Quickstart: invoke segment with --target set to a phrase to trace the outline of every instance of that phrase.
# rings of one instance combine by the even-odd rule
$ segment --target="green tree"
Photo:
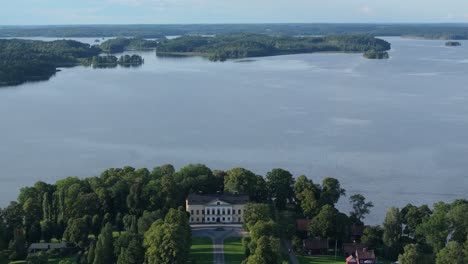
[[[117,263],[122,264],[140,264],[144,262],[145,251],[143,245],[143,240],[142,236],[134,233],[128,233],[121,236],[119,239],[120,241],[123,236],[127,237],[123,239],[125,242],[121,241],[118,246],[120,247],[120,254],[118,251],[118,258]]]
[[[95,244],[93,241],[90,246],[88,251],[87,258],[87,263],[90,264],[94,263],[94,259],[96,254],[95,249]]]
[[[442,249],[437,253],[436,260],[436,264],[463,264],[463,249],[461,245],[457,242],[456,241],[452,241],[448,243],[446,247]]]
[[[454,202],[452,208],[448,211],[447,215],[450,226],[452,240],[462,243],[465,241],[468,234],[468,202],[459,200],[459,203]]]
[[[9,257],[11,261],[12,260],[22,260],[26,258],[27,254],[26,241],[25,237],[24,232],[23,230],[19,228],[20,229],[15,229],[14,234],[13,240],[10,242],[9,249],[11,253]]]
[[[401,211],[402,217],[402,221],[405,227],[404,229],[404,233],[409,236],[412,237],[416,237],[416,232],[415,234],[416,229],[423,221],[429,217],[432,212],[426,205],[419,207],[413,206],[415,205],[407,204]],[[420,240],[419,238],[416,239]]]
[[[42,239],[46,242],[50,242],[54,234],[54,224],[52,221],[48,220],[44,220],[40,222],[40,223],[42,235]]]
[[[174,166],[170,164],[167,164],[157,167],[154,168],[151,173],[151,177],[154,178],[162,178],[162,176],[167,175],[173,175],[175,172]]]
[[[185,212],[172,209],[170,209],[164,220],[158,220],[152,224],[151,228],[145,233],[144,240],[144,245],[146,248],[146,262],[149,264],[179,264],[186,263],[191,245],[191,235],[187,217]]]
[[[329,205],[334,206],[338,201],[341,196],[345,195],[345,190],[341,188],[341,186],[338,180],[334,178],[333,178],[328,177],[323,180],[322,185],[322,189],[320,195],[320,204],[323,205]]]
[[[112,227],[108,222],[103,228],[99,236],[96,244],[95,255],[94,259],[93,264],[101,264],[114,263],[114,253]]]
[[[362,222],[362,221],[365,217],[365,215],[369,214],[370,210],[370,208],[374,207],[373,203],[371,202],[366,202],[364,196],[360,194],[355,194],[350,197],[349,200],[353,208],[353,212],[350,212],[351,217],[358,220],[358,222]]]
[[[416,234],[421,236],[425,238],[426,242],[432,247],[435,254],[439,251],[445,246],[450,230],[449,221],[447,215],[450,207],[446,204],[441,202],[435,204],[433,214],[429,217],[424,220],[416,229]]]
[[[281,263],[280,249],[280,243],[279,239],[271,236],[261,236],[257,241],[255,250],[252,255],[249,256],[247,260],[247,264],[272,264]]]
[[[251,201],[257,201],[262,200],[258,193],[263,191],[265,186],[262,183],[263,177],[260,181],[261,176],[257,176],[252,172],[243,168],[234,168],[227,171],[224,180],[224,191],[228,192],[233,193],[247,194]]]
[[[267,185],[272,199],[274,199],[275,207],[281,210],[285,209],[287,204],[288,200],[292,200],[294,193],[293,189],[294,185],[294,179],[291,173],[285,170],[281,169],[274,169],[266,174],[266,179]]]
[[[320,208],[319,202],[320,190],[313,182],[313,181],[307,178],[307,177],[303,175],[298,177],[294,186],[294,191],[296,199],[300,202],[300,205],[304,214],[309,217],[315,216],[318,212]]]
[[[277,225],[273,220],[267,221],[269,222],[261,220],[257,222],[250,229],[250,235],[253,241],[256,241],[260,239],[260,237],[267,236],[271,236],[278,237],[278,227]]]
[[[400,240],[402,233],[402,224],[400,210],[392,206],[388,211],[385,218],[383,225],[383,235],[382,240],[387,249],[387,253],[391,259],[396,257],[400,249]]]
[[[313,218],[309,226],[309,230],[315,235],[320,237],[324,239],[330,238],[334,238],[336,233],[336,220],[338,212],[333,206],[329,205],[324,205],[321,209],[317,216]]]
[[[417,264],[421,263],[421,254],[418,248],[418,244],[409,244],[404,247],[404,253],[400,254],[398,258],[399,263],[406,264]]]
[[[247,227],[249,227],[254,225],[259,221],[263,220],[264,221],[268,221],[272,219],[272,215],[269,204],[253,203],[249,203],[245,206],[244,211],[244,222]]]
[[[382,239],[383,235],[383,229],[379,226],[371,226],[369,227],[365,227],[363,234],[361,238],[361,242],[373,249],[376,249],[382,247],[383,243]]]
[[[138,219],[137,224],[138,233],[142,234],[142,235],[146,233],[146,231],[148,231],[152,224],[153,223],[157,220],[162,218],[162,216],[161,212],[157,211],[154,212],[144,211],[142,216]]]
[[[69,242],[73,243],[78,246],[82,248],[84,248],[86,245],[88,241],[88,237],[89,231],[88,226],[86,222],[83,218],[77,218],[75,219],[70,219],[70,220],[64,233],[64,239]]]

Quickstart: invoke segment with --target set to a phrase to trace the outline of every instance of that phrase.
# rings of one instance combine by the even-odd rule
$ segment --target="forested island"
[[[363,56],[368,59],[388,59],[389,57],[389,55],[387,51],[378,51],[371,49],[373,50],[369,50],[364,53]]]
[[[155,43],[151,41],[139,39],[121,39],[109,40],[103,43],[99,46],[86,44],[80,42],[69,40],[59,40],[50,42],[33,40],[9,39],[0,39],[0,86],[17,85],[29,81],[47,80],[57,72],[59,67],[71,67],[79,65],[94,65],[98,67],[117,65],[128,66],[135,66],[143,64],[143,60],[140,56],[134,55],[126,55],[119,58],[108,56],[98,56],[104,52],[120,52],[131,49],[133,50],[144,49],[154,47]]]
[[[335,206],[347,193],[336,178],[326,177],[319,183],[305,176],[294,177],[288,170],[274,168],[263,177],[243,168],[234,168],[226,171],[213,170],[202,164],[190,164],[176,171],[172,165],[162,165],[150,170],[145,168],[137,169],[130,167],[108,169],[99,176],[86,178],[68,177],[51,184],[39,181],[32,186],[22,188],[17,200],[0,210],[0,261],[27,259],[28,263],[48,263],[48,259],[62,259],[64,264],[77,263],[81,264],[118,263],[179,264],[194,263],[190,256],[192,240],[189,223],[190,211],[186,211],[186,198],[191,194],[245,194],[250,202],[245,205],[243,216],[245,230],[250,234],[242,239],[242,258],[245,264],[269,263],[279,264],[288,259],[288,253],[284,254],[280,241],[291,240],[296,255],[305,254],[303,239],[321,239],[340,248],[346,243],[358,243],[377,253],[380,259],[394,260],[399,259],[401,263],[465,263],[450,261],[468,259],[468,200],[460,199],[450,203],[438,202],[432,206],[408,204],[402,208],[390,207],[382,226],[364,226],[364,219],[375,205],[360,194],[349,195],[350,212],[340,212]],[[31,243],[64,242],[61,249],[45,249],[35,254],[28,254],[27,249]],[[297,219],[308,219],[309,224],[300,229],[296,224]],[[356,227],[360,227],[360,235],[355,234]],[[347,253],[340,250],[339,257]]]
[[[461,43],[457,41],[449,41],[445,43],[445,46],[461,46]]]
[[[335,35],[319,37],[302,37],[280,36],[272,36],[260,34],[228,34],[226,35],[218,35],[213,37],[193,36],[185,36],[161,42],[157,49],[157,55],[199,55],[208,57],[211,61],[224,61],[228,59],[293,54],[319,52],[365,52],[371,50],[378,52],[388,51],[391,47],[390,43],[380,39],[364,35]]]
[[[101,43],[100,47],[103,52],[114,53],[119,53],[130,50],[140,50],[153,49],[157,47],[158,43],[157,41],[146,40],[138,38],[124,38],[120,37],[120,38],[111,39]]]
[[[142,65],[144,63],[144,59],[141,56],[137,55],[123,55],[118,58],[118,57],[111,55],[104,55],[100,56],[95,56],[82,62],[85,65],[89,65],[95,68],[114,68],[118,66],[119,65],[125,67],[133,67]]]

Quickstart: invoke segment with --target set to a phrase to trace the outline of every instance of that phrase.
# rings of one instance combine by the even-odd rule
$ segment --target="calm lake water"
[[[376,205],[366,222],[381,223],[388,207],[394,205],[433,203],[440,200],[447,201],[468,197],[468,41],[462,47],[450,48],[444,46],[444,41],[414,40],[386,37],[392,44],[391,60],[366,60],[359,54],[309,54],[259,58],[251,62],[230,61],[217,64],[197,57],[185,58],[157,58],[154,52],[137,52],[145,58],[145,64],[138,68],[95,69],[82,67],[64,69],[49,81],[0,89],[0,204],[4,205],[17,196],[20,188],[40,180],[51,182],[66,176],[93,176],[110,167],[151,167],[171,162],[178,168],[189,163],[203,163],[214,169],[228,169],[239,165],[262,175],[271,169],[279,167],[290,170],[296,176],[304,174],[319,183],[326,175],[338,178],[349,195],[361,192]],[[340,202],[340,209],[348,212],[347,197]],[[94,38],[83,41],[94,43]]]

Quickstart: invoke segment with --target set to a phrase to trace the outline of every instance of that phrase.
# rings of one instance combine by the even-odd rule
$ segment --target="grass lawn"
[[[343,257],[337,256],[336,261],[334,256],[297,256],[301,264],[344,264],[345,262],[345,258]]]
[[[74,257],[66,257],[62,258],[50,259],[49,258],[48,263],[57,264],[62,260],[68,260],[72,263],[76,263],[77,259],[76,256],[72,256]],[[9,263],[11,264],[22,264],[27,262],[23,260],[24,261],[15,261]]]
[[[197,264],[212,264],[213,262],[213,242],[211,238],[207,237],[193,237],[192,240],[192,245],[190,253],[190,259],[195,259],[196,263]]]
[[[225,263],[228,264],[238,264],[242,262],[245,259],[244,250],[242,246],[242,238],[236,237],[232,237],[230,238],[226,238],[224,242],[224,253]]]

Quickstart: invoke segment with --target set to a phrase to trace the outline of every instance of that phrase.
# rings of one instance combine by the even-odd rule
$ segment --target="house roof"
[[[306,219],[297,219],[296,222],[296,229],[299,231],[306,232],[308,231],[308,227],[311,221],[312,220]]]
[[[328,249],[328,242],[327,240],[315,239],[306,239],[303,241],[304,245],[304,249],[309,250],[324,249]]]
[[[239,194],[233,194],[225,193],[223,194],[190,194],[187,199],[189,204],[194,205],[204,205],[216,200],[218,200],[231,204],[245,204],[249,202],[249,198],[247,195]]]
[[[375,259],[375,255],[374,250],[369,250],[365,248],[361,250],[356,250],[356,255],[359,260],[374,259]]]
[[[29,250],[37,250],[56,249],[67,248],[67,244],[63,242],[61,243],[33,243],[29,246]]]

